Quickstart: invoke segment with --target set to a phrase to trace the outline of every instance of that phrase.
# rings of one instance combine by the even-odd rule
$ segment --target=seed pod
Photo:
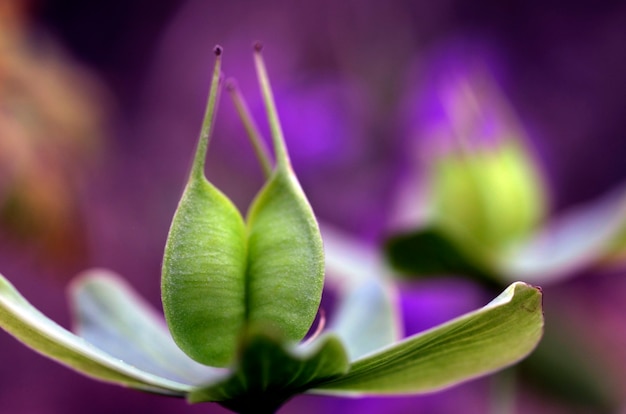
[[[239,335],[247,324],[266,326],[281,332],[287,340],[298,341],[307,333],[315,317],[321,298],[324,270],[323,250],[319,229],[311,208],[291,168],[262,58],[257,50],[255,59],[272,132],[276,162],[276,166],[250,208],[247,226],[235,206],[204,177],[204,163],[220,85],[220,59],[218,55],[206,114],[190,178],[173,220],[165,250],[162,275],[162,299],[166,319],[174,340],[192,358],[207,365],[224,366],[233,361]]]
[[[316,219],[291,167],[267,74],[258,44],[255,48],[255,63],[270,126],[275,153],[276,165],[274,173],[253,203],[248,214],[248,255],[250,263],[248,269],[248,302],[249,308],[248,321],[253,322],[270,322],[282,329],[287,338],[293,340],[301,340],[310,328],[318,309],[323,286],[324,268],[323,246]]]
[[[218,366],[227,364],[231,360],[236,340],[245,320],[246,229],[242,217],[231,201],[205,179],[204,172],[204,163],[219,93],[221,58],[218,54],[216,61],[205,117],[190,177],[172,222],[164,254],[162,274],[162,301],[167,322],[172,335],[179,347],[191,357],[199,362]]]

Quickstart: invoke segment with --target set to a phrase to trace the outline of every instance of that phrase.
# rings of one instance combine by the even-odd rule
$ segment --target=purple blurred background
[[[207,95],[215,43],[224,46],[224,73],[236,78],[260,125],[266,130],[252,61],[251,42],[261,39],[294,166],[318,216],[368,242],[378,243],[386,230],[398,180],[416,158],[411,152],[416,119],[411,116],[439,69],[479,60],[486,64],[525,127],[549,180],[553,213],[600,195],[626,179],[626,116],[626,46],[626,6],[623,2],[495,1],[343,1],[289,2],[138,0],[96,2],[45,0],[25,2],[17,0],[0,4],[7,44],[13,20],[33,53],[61,49],[63,66],[80,72],[81,82],[69,80],[50,105],[81,92],[92,105],[78,105],[85,113],[74,116],[88,121],[90,145],[72,144],[52,166],[68,189],[71,206],[63,210],[74,227],[69,234],[55,235],[51,244],[34,248],[32,240],[0,227],[0,269],[33,304],[64,326],[71,326],[65,298],[66,283],[81,269],[100,265],[121,273],[155,306],[159,306],[159,278],[162,252],[171,219],[186,178]],[[0,414],[145,412],[160,413],[226,412],[215,405],[188,406],[185,402],[96,383],[39,356],[1,332],[0,343]],[[588,274],[546,292],[546,306],[571,314],[572,325],[613,371],[606,375],[626,382],[626,281],[623,274]],[[482,413],[488,411],[490,379],[483,379],[426,397],[350,400],[306,396],[294,399],[281,412]],[[244,210],[263,180],[228,95],[223,94],[207,165],[207,176]],[[404,283],[401,303],[408,334],[423,329],[485,304],[490,298],[469,283],[450,278],[440,282]],[[533,391],[521,390],[519,412],[565,413],[574,411]],[[63,140],[46,132],[33,136],[59,143]],[[0,82],[11,67],[0,59]],[[0,167],[0,189],[9,173]],[[29,64],[38,68],[43,64],[34,58]]]

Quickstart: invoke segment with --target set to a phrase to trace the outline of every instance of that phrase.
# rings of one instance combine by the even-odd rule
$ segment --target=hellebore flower
[[[413,177],[405,193],[413,195],[413,202],[401,202],[399,208],[404,222],[397,222],[400,228],[385,243],[385,257],[396,273],[412,277],[465,276],[480,283],[492,292],[499,291],[513,280],[519,279],[543,286],[555,286],[589,266],[623,261],[626,242],[626,187],[619,188],[599,200],[577,208],[547,222],[547,194],[536,161],[526,146],[523,129],[487,72],[480,68],[470,67],[447,78],[438,87],[437,99],[429,104],[443,109],[441,118],[432,117],[423,131],[432,155],[419,183]],[[615,404],[615,398],[604,384],[606,376],[596,360],[593,364],[573,334],[562,327],[568,323],[555,320],[532,356],[519,365],[519,369],[527,383],[534,383],[542,392],[565,401],[605,412]]]
[[[275,164],[264,164],[269,178],[251,206],[246,221],[227,198],[204,177],[204,163],[220,88],[221,48],[216,48],[217,59],[207,109],[190,177],[172,223],[165,250],[161,281],[162,299],[166,323],[119,278],[103,270],[90,271],[74,283],[71,293],[77,320],[77,335],[70,333],[38,312],[4,278],[0,278],[0,326],[35,350],[92,378],[154,393],[186,398],[190,403],[215,402],[237,412],[275,412],[285,401],[302,392],[344,396],[417,394],[440,389],[512,365],[533,350],[542,335],[543,323],[541,290],[520,282],[514,283],[487,306],[418,335],[398,340],[397,323],[388,283],[377,275],[375,266],[358,271],[361,267],[336,268],[340,300],[337,312],[325,333],[315,333],[303,342],[315,319],[320,303],[325,270],[323,245],[317,222],[291,167],[259,46],[255,48],[255,62],[272,134]],[[348,250],[331,238],[332,248]],[[367,257],[360,257],[361,266],[367,264]],[[270,160],[262,149],[260,158]]]
[[[487,72],[481,69],[469,68],[466,72],[447,77],[439,89],[434,105],[443,108],[443,119],[431,119],[423,137],[430,151],[425,173],[418,184],[413,178],[407,191],[415,195],[422,191],[421,201],[400,202],[400,215],[410,218],[411,223],[402,223],[388,240],[385,247],[391,265],[400,271],[417,275],[464,274],[472,276],[485,283],[497,286],[516,280],[523,280],[544,286],[561,280],[588,266],[605,262],[617,263],[624,257],[626,234],[626,186],[615,190],[601,199],[547,221],[548,206],[545,185],[532,153],[526,148],[523,129]],[[411,212],[421,212],[418,219]]]

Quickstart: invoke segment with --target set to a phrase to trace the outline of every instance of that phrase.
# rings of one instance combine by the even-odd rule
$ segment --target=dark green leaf
[[[491,287],[496,286],[500,289],[500,284],[492,271],[475,255],[468,254],[466,250],[440,229],[434,226],[426,226],[412,232],[396,235],[388,239],[384,246],[385,255],[391,267],[402,274],[419,277],[426,277],[446,275],[467,275],[478,281]]]
[[[242,340],[239,360],[234,372],[230,377],[219,383],[201,387],[191,392],[188,398],[190,402],[214,401],[239,413],[272,413],[281,405],[295,395],[315,386],[321,382],[341,375],[348,370],[347,356],[339,340],[332,336],[326,336],[318,339],[306,350],[288,347],[282,340],[265,330],[261,331],[249,331]]]

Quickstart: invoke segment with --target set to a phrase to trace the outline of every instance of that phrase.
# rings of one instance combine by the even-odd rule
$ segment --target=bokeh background
[[[626,180],[626,81],[626,4],[619,2],[509,1],[338,1],[295,2],[289,1],[117,0],[90,2],[74,0],[0,0],[0,269],[33,304],[64,326],[72,326],[64,291],[73,277],[86,267],[107,267],[123,275],[158,308],[161,258],[169,224],[185,182],[208,91],[215,43],[224,46],[224,74],[236,78],[261,126],[266,130],[252,60],[251,43],[261,40],[295,168],[319,218],[368,243],[379,243],[388,231],[401,180],[425,159],[415,145],[429,120],[428,103],[444,76],[477,66],[484,68],[521,124],[545,176],[553,215],[603,194]],[[593,365],[601,369],[614,403],[609,412],[561,401],[533,388],[521,387],[514,402],[518,413],[575,413],[618,412],[626,397],[626,284],[625,272],[588,269],[566,283],[544,290],[548,317],[552,306],[565,316]],[[4,333],[0,334],[0,414],[145,412],[160,413],[227,412],[216,405],[189,406],[183,401],[148,395],[92,381],[37,355]],[[283,413],[428,413],[488,413],[496,381],[488,377],[429,396],[355,400],[302,396],[283,407]],[[232,104],[224,93],[207,164],[207,176],[244,210],[263,181]],[[416,332],[482,305],[491,298],[478,287],[455,276],[434,281],[401,282],[401,301],[407,333]]]

